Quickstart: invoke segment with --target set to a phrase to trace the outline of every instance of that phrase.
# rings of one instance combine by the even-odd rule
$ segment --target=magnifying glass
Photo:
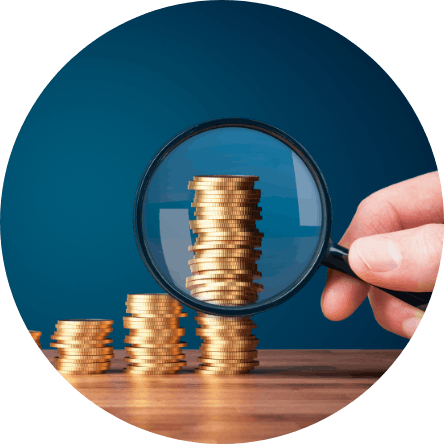
[[[138,186],[134,209],[134,230],[139,251],[149,271],[166,292],[184,304],[200,312],[221,316],[248,316],[268,310],[281,304],[301,290],[321,265],[328,267],[359,279],[348,265],[348,250],[331,242],[332,213],[331,202],[325,181],[317,165],[304,147],[286,133],[268,124],[247,119],[229,118],[200,123],[180,133],[159,150],[145,170]],[[196,235],[190,228],[190,222],[196,219],[192,205],[196,193],[187,187],[194,176],[234,176],[258,176],[256,187],[260,192],[261,219],[256,222],[257,231],[262,233],[261,256],[256,262],[260,277],[257,281],[263,289],[252,304],[238,306],[219,305],[196,299],[187,285],[187,278],[192,276],[189,263],[195,256],[188,248],[196,243]],[[413,306],[421,308],[428,303],[431,296],[429,292],[405,292],[381,289]]]

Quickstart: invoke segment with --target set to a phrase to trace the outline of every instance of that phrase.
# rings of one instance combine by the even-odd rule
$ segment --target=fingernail
[[[401,257],[395,245],[391,240],[384,238],[371,238],[362,238],[357,241],[356,245],[357,253],[370,270],[378,272],[384,272],[396,269],[400,265]]]
[[[422,318],[418,317],[412,317],[403,322],[402,327],[402,328],[404,332],[407,337],[411,338],[414,333],[416,330]]]

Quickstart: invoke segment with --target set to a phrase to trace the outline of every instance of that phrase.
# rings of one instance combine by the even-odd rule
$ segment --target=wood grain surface
[[[179,375],[153,376],[123,374],[125,351],[116,349],[111,369],[104,375],[64,376],[79,392],[106,411],[131,424],[154,433],[182,440],[206,443],[239,443],[267,439],[299,430],[323,419],[343,408],[362,394],[378,380],[400,354],[402,350],[259,350],[260,366],[249,375],[223,376],[195,375],[192,371],[198,364],[199,351],[185,349],[187,364]],[[57,352],[53,350],[43,350],[51,363]]]

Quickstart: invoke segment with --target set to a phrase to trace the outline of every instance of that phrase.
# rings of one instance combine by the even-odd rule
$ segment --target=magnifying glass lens
[[[244,236],[252,236],[253,241],[246,245],[249,254],[254,256],[256,267],[248,268],[242,260],[244,244],[239,250],[239,261],[234,260],[231,268],[227,265],[225,272],[232,276],[234,282],[243,281],[234,275],[244,268],[252,271],[254,284],[260,284],[260,293],[249,287],[252,295],[258,295],[245,302],[258,304],[277,297],[297,285],[311,265],[316,252],[324,241],[323,234],[324,215],[319,186],[303,154],[299,153],[284,140],[254,128],[228,126],[209,129],[185,138],[165,154],[151,175],[144,194],[141,221],[144,245],[148,253],[148,260],[160,276],[181,295],[195,296],[198,285],[192,286],[189,279],[193,274],[189,262],[198,257],[221,256],[223,242],[245,241]],[[230,189],[247,198],[236,200],[230,192],[230,199],[222,189],[222,199],[215,193],[206,196],[199,184],[188,187],[195,176],[234,176],[258,176],[245,187],[241,179]],[[207,216],[228,214],[237,216],[232,224],[239,231],[235,233],[226,226],[227,218],[221,219],[218,227],[205,231]],[[207,253],[189,247],[203,243],[198,237],[216,242],[217,248]],[[200,225],[201,230],[191,230],[190,225],[196,228],[196,219],[206,221]],[[238,289],[222,284],[225,291]],[[252,222],[241,216],[246,214],[251,216]],[[253,186],[257,192],[247,191]],[[216,284],[214,290],[219,291]]]

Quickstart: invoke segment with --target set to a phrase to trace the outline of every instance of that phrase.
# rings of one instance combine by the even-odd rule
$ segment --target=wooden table
[[[357,398],[376,382],[400,354],[401,350],[259,350],[260,366],[249,375],[229,376],[194,375],[192,371],[198,364],[199,350],[185,350],[188,364],[179,375],[163,376],[141,376],[123,374],[125,351],[116,349],[111,369],[104,375],[64,376],[81,393],[106,411],[131,424],[158,434],[187,441],[212,443],[226,443],[247,442],[266,439],[296,431],[319,421],[336,412]],[[53,362],[56,350],[44,350],[45,355]]]

